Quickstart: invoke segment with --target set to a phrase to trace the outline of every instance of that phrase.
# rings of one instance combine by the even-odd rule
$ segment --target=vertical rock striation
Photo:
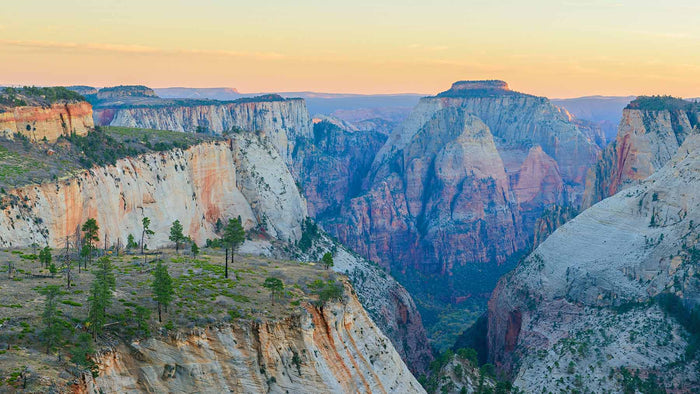
[[[85,135],[90,129],[94,128],[92,106],[86,102],[61,102],[48,105],[37,105],[17,106],[9,108],[0,108],[0,136],[11,138],[18,133],[26,136],[35,141],[39,141],[45,138],[50,142],[56,141],[60,136],[72,134]]]
[[[321,393],[333,392],[396,393],[423,393],[423,389],[410,372],[390,342],[371,320],[349,288],[345,291],[349,295],[345,301],[331,303],[319,308],[308,304],[301,314],[279,321],[250,322],[241,320],[235,324],[204,328],[175,338],[153,338],[116,348],[98,358],[100,373],[96,379],[88,375],[77,389],[88,393],[107,392],[263,392],[281,393],[290,392]]]

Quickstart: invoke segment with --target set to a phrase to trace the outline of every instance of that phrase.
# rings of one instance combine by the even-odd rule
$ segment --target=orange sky
[[[608,0],[554,1],[413,1],[296,1],[150,0],[56,1],[22,0],[4,4],[0,20],[0,84],[86,84],[96,86],[123,84],[145,84],[149,86],[235,87],[243,92],[311,90],[329,92],[375,93],[419,92],[433,93],[446,89],[453,81],[463,79],[504,79],[516,90],[551,97],[570,97],[586,95],[670,94],[687,97],[700,97],[700,4],[696,1],[612,1]]]

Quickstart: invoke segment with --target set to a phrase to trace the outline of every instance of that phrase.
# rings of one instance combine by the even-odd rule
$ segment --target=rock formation
[[[360,193],[363,179],[369,170],[374,156],[386,139],[383,133],[372,130],[361,130],[354,125],[332,118],[325,117],[314,119],[313,139],[297,140],[298,148],[295,152],[294,161],[295,171],[304,190],[305,197],[309,203],[309,214],[318,220],[336,215],[349,200]]]
[[[680,312],[686,316],[699,303],[700,283],[697,279],[700,212],[700,136],[688,136],[674,157],[649,177],[586,210],[554,232],[518,267],[500,281],[489,302],[488,325],[489,358],[499,368],[513,377],[517,386],[528,392],[585,386],[595,392],[622,391],[635,375],[646,384],[692,391],[700,386],[697,373],[698,360],[683,354],[688,341],[693,341],[687,330],[696,330],[660,307],[659,296],[676,297],[687,311]],[[644,115],[627,110],[626,118],[632,120]],[[667,114],[660,113],[660,119],[670,120]]]
[[[215,238],[214,229],[217,220],[241,216],[247,229],[266,222],[268,234],[285,241],[296,241],[301,235],[301,223],[306,216],[306,205],[281,157],[269,143],[250,133],[243,133],[226,142],[220,141],[193,146],[185,151],[175,150],[119,160],[116,165],[92,169],[70,178],[42,184],[27,186],[10,191],[2,197],[2,213],[0,217],[0,245],[14,247],[48,243],[53,247],[62,247],[66,237],[75,235],[80,225],[89,218],[96,218],[100,229],[100,239],[115,244],[119,238],[123,246],[129,234],[139,234],[141,217],[148,216],[156,234],[149,242],[149,246],[156,247],[168,244],[168,229],[174,220],[179,220],[196,242],[201,243],[208,238]]]
[[[499,269],[504,270],[511,257],[525,250],[533,235],[535,223],[546,207],[553,205],[576,205],[580,203],[587,167],[595,161],[599,148],[588,133],[583,131],[563,112],[549,103],[547,99],[511,91],[502,81],[455,82],[453,88],[434,97],[423,98],[406,120],[389,137],[377,154],[363,185],[363,193],[354,198],[335,217],[323,219],[324,226],[344,243],[365,257],[392,268],[395,275],[407,275],[404,282],[411,292],[418,291],[422,298],[452,303],[475,296],[486,296],[495,284]],[[430,291],[417,274],[434,274],[447,280]],[[472,279],[479,276],[479,287]]]
[[[269,392],[276,393],[295,392],[316,393],[339,392],[423,393],[423,389],[410,372],[390,342],[377,327],[348,288],[346,301],[328,304],[321,308],[307,304],[302,313],[280,321],[253,322],[240,320],[232,325],[214,326],[180,335],[176,338],[153,338],[119,347],[98,357],[99,375],[95,380],[89,375],[74,389],[85,392]]]
[[[169,100],[148,98],[135,100],[97,102],[95,108],[95,122],[100,125],[123,126],[189,132],[208,132],[219,135],[233,131],[239,130],[264,132],[288,164],[292,163],[291,159],[297,138],[312,138],[312,127],[304,99],[287,99],[274,95],[268,95],[254,98],[245,98],[230,102],[187,100]]]
[[[23,135],[34,141],[39,141],[45,139],[52,143],[62,135],[68,135],[72,133],[82,135],[87,134],[88,130],[94,128],[92,106],[78,95],[61,88],[21,88],[17,89],[11,89],[11,93],[0,89],[0,137],[11,139],[17,134]],[[38,93],[49,93],[62,90],[77,97],[61,98],[48,99]]]
[[[700,123],[700,115],[697,106],[679,99],[652,97],[641,97],[631,102],[624,110],[622,119],[619,124],[617,137],[603,152],[601,157],[589,173],[587,178],[583,207],[587,207],[630,186],[647,177],[660,168],[672,157],[688,135],[698,131],[693,129]],[[658,105],[654,105],[654,101],[658,101]]]

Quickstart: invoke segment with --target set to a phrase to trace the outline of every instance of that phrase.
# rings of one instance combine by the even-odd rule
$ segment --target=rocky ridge
[[[623,111],[622,119],[619,124],[617,137],[603,152],[595,166],[591,168],[587,177],[583,208],[587,207],[628,187],[644,179],[663,166],[676,152],[687,136],[697,132],[696,128],[700,120],[700,112],[697,107],[680,99],[666,98],[666,102],[661,102],[665,98],[657,97],[641,97],[631,102]],[[659,106],[647,106],[650,101],[659,101]]]
[[[583,385],[594,391],[620,391],[636,379],[645,384],[688,391],[698,387],[697,359],[683,355],[692,335],[657,302],[660,296],[676,297],[685,308],[691,310],[699,304],[700,296],[697,253],[700,215],[700,136],[689,136],[672,159],[648,178],[591,207],[558,229],[509,275],[501,279],[489,303],[488,328],[489,359],[515,379],[515,385],[526,391],[579,388]]]
[[[235,324],[208,327],[169,338],[152,338],[120,346],[98,358],[100,373],[96,379],[86,374],[82,383],[74,388],[79,392],[269,392],[275,393],[294,392],[322,393],[329,392],[387,392],[420,393],[424,391],[394,349],[391,343],[372,321],[348,287],[346,300],[319,307],[307,305],[302,313],[280,321],[251,322],[242,320]]]

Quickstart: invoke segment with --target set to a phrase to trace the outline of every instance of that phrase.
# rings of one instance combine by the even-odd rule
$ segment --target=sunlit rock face
[[[298,315],[279,321],[252,322],[240,320],[230,325],[216,326],[181,334],[174,338],[153,338],[119,347],[98,357],[99,376],[93,379],[91,375],[86,375],[74,389],[85,392],[195,392],[298,393],[358,392],[369,393],[424,393],[423,389],[408,369],[391,343],[371,320],[354,295],[351,288],[346,287],[346,301],[330,303],[321,308],[309,305]]]
[[[698,362],[684,356],[689,335],[676,319],[661,309],[658,302],[650,301],[663,292],[679,298],[685,314],[698,305],[700,290],[697,255],[700,217],[700,135],[688,136],[673,158],[649,177],[592,206],[559,228],[513,271],[500,280],[488,305],[488,344],[490,361],[514,378],[516,384],[526,392],[550,391],[561,377],[564,385],[575,384],[576,375],[580,375],[588,388],[596,392],[622,392],[622,367],[635,372],[644,380],[653,375],[667,390],[676,387],[691,392],[700,384],[697,373]]]
[[[248,99],[238,102],[208,102],[186,101],[181,103],[171,100],[147,100],[143,104],[131,105],[116,105],[102,104],[95,109],[95,120],[100,125],[123,126],[189,132],[203,131],[218,134],[238,129],[249,131],[261,131],[265,134],[288,164],[292,163],[291,157],[295,147],[295,143],[298,138],[312,138],[312,127],[305,101],[301,99],[284,99],[278,96],[264,96],[258,99]]]
[[[216,220],[241,216],[246,229],[265,222],[271,235],[285,241],[296,241],[301,235],[301,223],[306,216],[306,204],[283,160],[270,143],[251,133],[241,133],[231,140],[199,144],[184,151],[179,149],[117,160],[116,165],[92,169],[67,179],[24,187],[9,191],[2,199],[3,210],[0,216],[0,245],[13,247],[48,243],[53,247],[62,247],[67,236],[73,237],[88,218],[95,218],[100,228],[100,239],[115,244],[120,239],[123,246],[129,234],[139,235],[142,217],[149,217],[155,234],[148,242],[149,246],[156,247],[168,244],[168,230],[174,220],[180,220],[188,234],[198,243],[217,236],[214,232]]]
[[[548,205],[580,205],[587,169],[596,159],[599,148],[588,133],[583,131],[564,113],[545,98],[514,92],[502,81],[467,81],[455,83],[451,89],[434,97],[423,98],[404,123],[393,132],[378,153],[364,182],[365,193],[353,199],[327,227],[344,242],[363,255],[377,262],[389,264],[402,271],[416,269],[423,272],[450,274],[454,267],[478,263],[502,263],[530,242],[536,220]]]
[[[61,135],[66,136],[72,134],[84,135],[94,127],[92,106],[86,102],[77,101],[73,102],[56,103],[47,106],[31,105],[0,109],[0,136],[12,139],[17,132],[35,141],[40,141],[45,138],[50,142],[55,142]]]
[[[687,136],[698,132],[697,126],[700,121],[698,108],[688,103],[681,103],[684,108],[673,108],[669,103],[653,109],[639,108],[634,100],[623,112],[616,139],[603,152],[601,157],[588,174],[583,206],[587,207],[632,185],[647,177],[660,168],[674,155]]]

